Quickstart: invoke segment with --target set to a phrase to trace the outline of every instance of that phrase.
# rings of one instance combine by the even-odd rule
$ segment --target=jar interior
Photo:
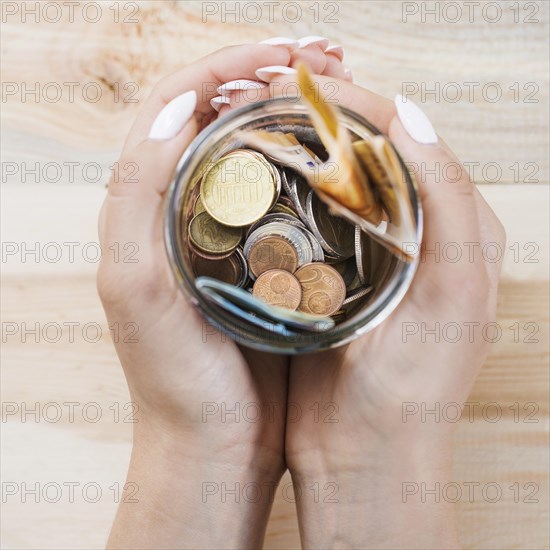
[[[386,316],[389,303],[399,301],[409,285],[417,265],[402,262],[382,246],[362,233],[363,247],[366,257],[365,270],[368,275],[368,283],[374,288],[368,295],[351,303],[345,309],[345,318],[329,331],[311,333],[306,332],[291,336],[283,336],[265,327],[254,326],[228,311],[224,310],[207,299],[196,289],[188,232],[188,226],[194,215],[193,208],[200,191],[200,185],[205,166],[211,165],[231,151],[244,147],[236,136],[238,130],[258,130],[292,132],[302,144],[306,145],[324,161],[328,156],[305,110],[296,104],[291,110],[287,105],[284,113],[278,108],[268,103],[264,111],[257,111],[253,117],[243,115],[251,108],[242,109],[240,118],[238,111],[227,116],[226,124],[223,118],[215,123],[209,134],[197,140],[192,149],[182,160],[182,167],[176,180],[169,208],[172,222],[167,238],[172,244],[171,253],[178,281],[193,298],[193,302],[214,326],[221,329],[238,342],[251,347],[281,353],[302,353],[333,347],[349,341],[377,324]],[[348,129],[353,140],[366,138],[379,133],[377,129],[349,111],[341,110],[341,121]],[[417,201],[414,186],[407,172],[410,200]],[[415,204],[414,210],[419,222],[419,205]],[[279,112],[269,113],[270,108]]]

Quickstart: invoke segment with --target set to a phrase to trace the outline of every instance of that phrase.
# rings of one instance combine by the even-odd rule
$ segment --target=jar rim
[[[165,201],[164,230],[165,247],[170,265],[179,287],[189,298],[191,302],[214,327],[226,333],[240,344],[267,352],[287,354],[307,353],[324,350],[344,345],[373,329],[386,319],[401,301],[411,284],[419,263],[419,253],[408,263],[397,260],[401,266],[391,284],[386,287],[371,305],[358,312],[351,318],[327,332],[301,333],[299,342],[279,335],[265,331],[264,336],[244,322],[215,306],[196,289],[193,278],[187,272],[178,242],[178,216],[182,216],[178,205],[186,185],[190,183],[203,158],[210,150],[211,145],[203,150],[206,143],[213,139],[215,143],[243,125],[274,116],[289,116],[296,115],[303,117],[308,114],[307,107],[300,102],[290,102],[288,98],[282,97],[250,104],[230,112],[206,127],[198,134],[183,154],[178,164]],[[416,223],[417,242],[421,242],[423,227],[423,214],[416,183],[400,155],[395,151],[403,169]],[[348,128],[351,122],[375,135],[383,133],[362,116],[346,107],[337,106],[338,115]],[[237,339],[228,326],[229,317],[232,329],[237,329]],[[221,133],[218,140],[214,138]]]

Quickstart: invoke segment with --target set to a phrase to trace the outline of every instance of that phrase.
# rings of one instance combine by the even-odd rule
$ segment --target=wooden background
[[[402,91],[402,83],[424,83],[428,89],[457,82],[464,94],[461,100],[453,102],[456,85],[446,86],[447,97],[412,95],[426,109],[436,128],[464,161],[478,164],[474,174],[478,186],[507,227],[508,243],[499,304],[499,322],[504,329],[479,377],[469,401],[499,404],[503,418],[494,424],[477,415],[474,422],[461,421],[456,436],[456,481],[500,484],[504,491],[499,503],[463,499],[459,504],[463,541],[466,548],[548,548],[548,186],[549,177],[548,90],[549,2],[498,2],[501,14],[481,0],[470,23],[466,6],[458,23],[451,22],[457,14],[442,1],[439,21],[420,10],[434,7],[434,2],[366,1],[348,2],[300,2],[301,14],[281,1],[275,8],[273,23],[265,4],[260,22],[244,21],[256,15],[241,3],[241,22],[221,11],[204,22],[201,2],[119,2],[120,19],[129,18],[138,22],[114,23],[116,2],[101,1],[102,14],[96,23],[85,21],[78,7],[71,23],[65,7],[60,21],[52,24],[54,9],[37,21],[33,15],[8,14],[7,2],[2,3],[2,82],[18,86],[15,96],[2,89],[2,236],[5,247],[15,242],[20,252],[3,258],[2,322],[20,324],[79,322],[73,343],[66,329],[59,343],[7,335],[4,323],[2,354],[2,473],[3,487],[2,548],[101,548],[104,544],[116,507],[112,485],[123,483],[131,445],[131,424],[123,422],[128,395],[95,290],[94,245],[89,245],[83,258],[84,244],[97,242],[96,220],[110,170],[141,101],[160,77],[218,48],[245,41],[254,42],[272,36],[322,35],[346,47],[346,64],[353,70],[356,82],[390,97]],[[266,548],[295,548],[300,546],[293,506],[279,492],[266,537]],[[74,262],[65,251],[57,262],[21,257],[21,248],[76,241]],[[21,87],[46,86],[50,83],[79,82],[72,102],[66,88],[59,102],[21,95]],[[36,484],[57,483],[65,489],[59,502],[47,502],[43,495],[7,495],[12,483],[32,489]],[[60,422],[48,422],[43,415],[21,417],[22,406],[55,416],[51,403],[77,402],[73,422],[65,405]],[[77,162],[73,182],[67,169],[57,178],[55,171],[23,178],[20,170],[47,169],[47,162]],[[82,336],[83,324],[99,322],[104,334],[98,343],[87,343]],[[97,483],[103,491],[98,503],[86,502],[81,493],[86,483]],[[95,424],[83,418],[83,407],[91,402],[100,405],[103,417]],[[81,90],[86,83],[97,83],[103,92],[96,103],[84,100]],[[96,183],[93,169],[83,174],[85,163],[98,163],[102,170]],[[76,482],[74,502],[70,502],[66,482]],[[496,87],[483,87],[497,82],[503,97],[491,103]],[[467,82],[477,82],[473,101],[469,101]],[[494,178],[490,163],[499,164],[502,177]],[[135,88],[138,103],[123,102]],[[538,342],[529,342],[528,334],[534,325]],[[519,502],[514,502],[513,483],[519,483]],[[419,11],[403,22],[403,10],[415,10]],[[513,323],[519,323],[519,342],[514,341]],[[121,418],[114,422],[116,403],[120,404]],[[85,410],[88,420],[95,414],[91,405]],[[54,500],[55,485],[46,496]],[[121,100],[114,101],[118,85]],[[20,173],[8,175],[15,165]]]

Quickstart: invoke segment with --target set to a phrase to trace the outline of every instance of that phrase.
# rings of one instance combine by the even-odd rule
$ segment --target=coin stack
[[[202,179],[195,189],[192,217],[187,227],[190,256],[195,276],[208,276],[248,290],[257,298],[271,305],[319,316],[331,316],[338,322],[344,320],[350,307],[362,303],[372,288],[369,284],[365,250],[369,239],[359,229],[340,217],[332,215],[301,175],[291,169],[273,164],[262,154],[250,149],[239,149],[230,152],[202,170]]]

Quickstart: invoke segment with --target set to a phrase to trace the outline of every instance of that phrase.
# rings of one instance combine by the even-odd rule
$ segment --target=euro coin
[[[340,274],[332,267],[326,264],[320,263],[311,263],[301,267],[294,273],[300,283],[302,288],[302,298],[298,309],[303,312],[315,315],[328,316],[332,315],[342,307],[346,294],[346,289],[345,284]]]
[[[281,270],[275,269],[262,273],[257,279],[253,288],[253,295],[257,298],[271,305],[292,310],[296,310],[301,301],[302,293],[301,286],[297,279],[291,273]]]
[[[274,269],[278,269],[293,273],[298,266],[298,253],[290,241],[280,236],[266,236],[255,241],[250,248],[248,259],[251,271],[256,278],[265,272]]]
[[[258,220],[268,212],[273,205],[276,195],[276,185],[275,177],[267,164],[248,154],[230,154],[222,158],[209,169],[204,176],[201,183],[201,199],[206,211],[218,222],[231,227],[240,227],[248,225]]]
[[[224,226],[211,217],[207,212],[200,213],[191,220],[188,230],[189,238],[193,245],[204,252],[212,254],[225,254],[235,249],[241,241],[243,231],[239,228]]]

